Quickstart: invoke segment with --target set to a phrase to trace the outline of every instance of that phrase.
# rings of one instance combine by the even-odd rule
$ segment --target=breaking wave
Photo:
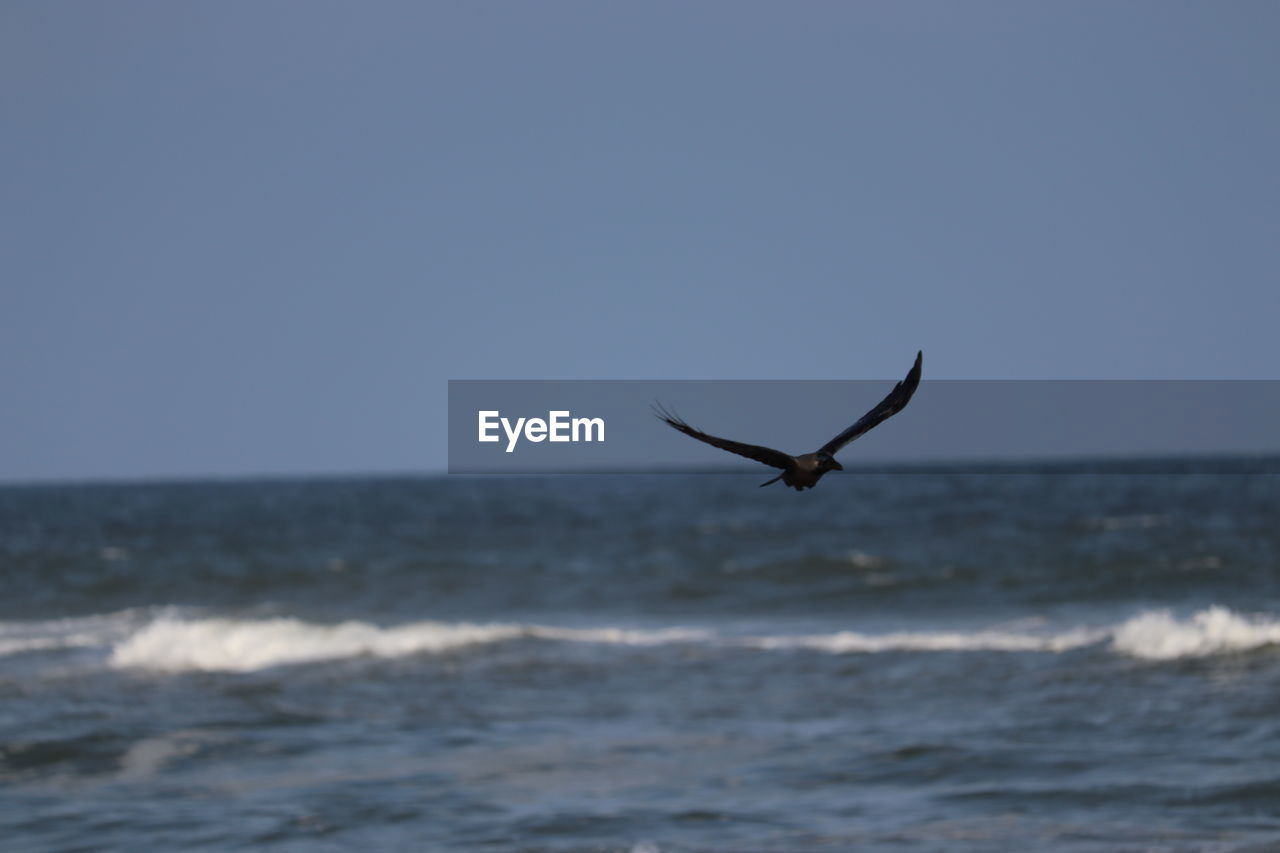
[[[290,618],[204,618],[169,609],[40,622],[0,622],[0,658],[23,654],[85,648],[100,648],[112,668],[172,672],[200,671],[245,673],[273,667],[362,657],[393,658],[419,654],[433,654],[516,641],[650,647],[677,644],[711,646],[727,650],[766,651],[805,650],[834,654],[871,654],[889,652],[1021,652],[1058,654],[1093,646],[1139,660],[1162,661],[1244,652],[1280,644],[1280,618],[1242,615],[1219,605],[1180,618],[1169,611],[1146,611],[1111,626],[1031,630],[1022,625],[971,630],[927,630],[866,633],[847,630],[812,634],[734,634],[703,628],[560,627],[534,624],[423,621],[387,627],[361,621],[321,624]]]
[[[362,656],[391,658],[423,653],[441,653],[466,647],[522,639],[535,639],[640,646],[674,642],[693,642],[710,639],[710,632],[680,629],[638,630],[615,628],[570,629],[531,625],[422,622],[387,628],[355,621],[326,626],[287,618],[257,620],[161,618],[114,646],[109,662],[116,668],[141,668],[174,671],[191,670],[245,672],[281,665],[306,663]]]
[[[130,610],[114,614],[35,621],[0,622],[0,658],[34,652],[101,647],[121,637],[139,617],[139,611]]]
[[[1003,630],[919,632],[897,632],[877,635],[846,631],[818,635],[765,637],[744,641],[747,645],[764,649],[810,649],[840,654],[855,653],[876,653],[894,651],[944,651],[1063,652],[1104,641],[1110,633],[1104,629],[1090,629],[1080,628],[1052,634],[1040,634]]]
[[[1167,660],[1204,657],[1228,653],[1248,651],[1280,643],[1280,620],[1262,616],[1251,617],[1239,615],[1224,607],[1214,606],[1196,613],[1185,619],[1179,619],[1167,611],[1146,612],[1123,623],[1114,633],[1111,646],[1118,652],[1134,657],[1151,660]]]

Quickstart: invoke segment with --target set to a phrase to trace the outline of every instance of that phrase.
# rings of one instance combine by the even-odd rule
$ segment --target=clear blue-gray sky
[[[66,2],[7,0],[0,20],[0,480],[443,470],[447,378],[897,378],[918,347],[925,350],[930,378],[1277,378],[1280,344],[1280,4],[1265,2],[596,3]]]

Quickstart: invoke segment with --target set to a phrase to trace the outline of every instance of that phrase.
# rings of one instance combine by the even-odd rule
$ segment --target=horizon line
[[[730,464],[686,466],[608,466],[571,469],[485,470],[451,471],[447,469],[379,471],[373,470],[325,471],[94,475],[0,480],[0,489],[168,485],[172,486],[272,482],[412,480],[445,480],[453,478],[521,479],[539,477],[653,475],[758,475],[764,470],[757,467]],[[1117,452],[1055,455],[1043,454],[880,461],[846,464],[846,474],[895,474],[972,473],[976,474],[1081,473],[1126,474],[1175,473],[1154,468],[1180,464],[1194,466],[1264,462],[1273,464],[1258,471],[1225,471],[1216,473],[1251,474],[1280,474],[1280,449],[1260,451]],[[1137,465],[1137,469],[1123,470],[1124,465]]]

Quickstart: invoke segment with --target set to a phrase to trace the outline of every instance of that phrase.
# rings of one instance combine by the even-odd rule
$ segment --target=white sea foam
[[[0,657],[53,650],[100,647],[127,633],[132,620],[137,619],[137,611],[124,611],[120,613],[37,621],[12,621],[0,622]]]
[[[1100,642],[1110,634],[1104,629],[1087,629],[1081,628],[1053,634],[1041,634],[1002,630],[897,632],[882,634],[869,634],[847,631],[815,635],[761,637],[745,641],[746,645],[766,649],[786,649],[805,648],[841,654],[856,653],[876,653],[892,651],[1017,651],[1062,652]]]
[[[0,638],[0,657],[30,652],[51,650],[80,647],[90,647],[97,644],[96,638],[72,635],[59,637],[4,638]]]
[[[110,659],[111,666],[174,671],[190,670],[247,672],[280,665],[316,662],[357,656],[396,657],[425,652],[441,652],[461,647],[516,638],[523,633],[519,626],[424,622],[389,628],[353,621],[332,625],[319,625],[288,618],[253,620],[160,618],[114,646]]]
[[[1218,605],[1181,618],[1167,611],[1147,611],[1110,626],[1056,628],[1045,622],[1027,621],[969,630],[954,629],[878,632],[841,631],[787,634],[723,632],[705,628],[565,627],[531,624],[422,621],[387,627],[356,620],[324,625],[291,618],[211,618],[175,609],[128,612],[76,619],[24,622],[0,622],[0,658],[32,652],[65,649],[99,648],[111,667],[172,672],[195,671],[249,672],[272,667],[362,657],[393,658],[419,654],[433,654],[520,640],[560,643],[648,647],[676,644],[758,651],[803,650],[834,654],[873,654],[887,652],[1034,652],[1055,654],[1092,646],[1130,657],[1159,661],[1240,652],[1280,643],[1280,618],[1243,615]]]
[[[680,629],[639,630],[616,628],[560,628],[534,625],[419,622],[389,628],[353,621],[332,625],[319,625],[286,618],[255,620],[160,618],[115,646],[110,657],[111,666],[173,671],[191,670],[245,672],[281,665],[306,663],[362,656],[390,658],[423,653],[441,653],[465,647],[528,638],[558,641],[643,646],[674,642],[691,642],[709,639],[709,632]]]
[[[394,657],[422,653],[439,653],[470,646],[522,639],[575,643],[638,646],[689,644],[765,650],[806,649],[831,653],[875,653],[889,651],[1026,651],[1059,652],[1103,641],[1110,635],[1105,629],[1077,629],[1048,635],[1004,630],[917,632],[871,634],[843,631],[825,634],[745,636],[720,634],[712,630],[691,628],[638,629],[609,627],[570,628],[539,625],[420,622],[387,629],[359,621],[327,626],[280,618],[263,620],[189,619],[166,617],[154,621],[114,647],[109,660],[114,667],[177,671],[191,670],[245,672],[276,666],[363,656]]]
[[[1146,612],[1130,619],[1114,630],[1111,648],[1123,654],[1148,660],[1165,660],[1202,657],[1226,653],[1246,651],[1280,643],[1280,620],[1270,617],[1258,616],[1250,617],[1239,615],[1224,607],[1214,606],[1196,613],[1185,619],[1179,619],[1167,611]]]

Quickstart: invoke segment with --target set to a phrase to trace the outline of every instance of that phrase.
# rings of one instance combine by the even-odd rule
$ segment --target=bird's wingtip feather
[[[670,425],[679,428],[687,425],[677,414],[667,408],[657,400],[651,401],[651,410],[656,417]]]

